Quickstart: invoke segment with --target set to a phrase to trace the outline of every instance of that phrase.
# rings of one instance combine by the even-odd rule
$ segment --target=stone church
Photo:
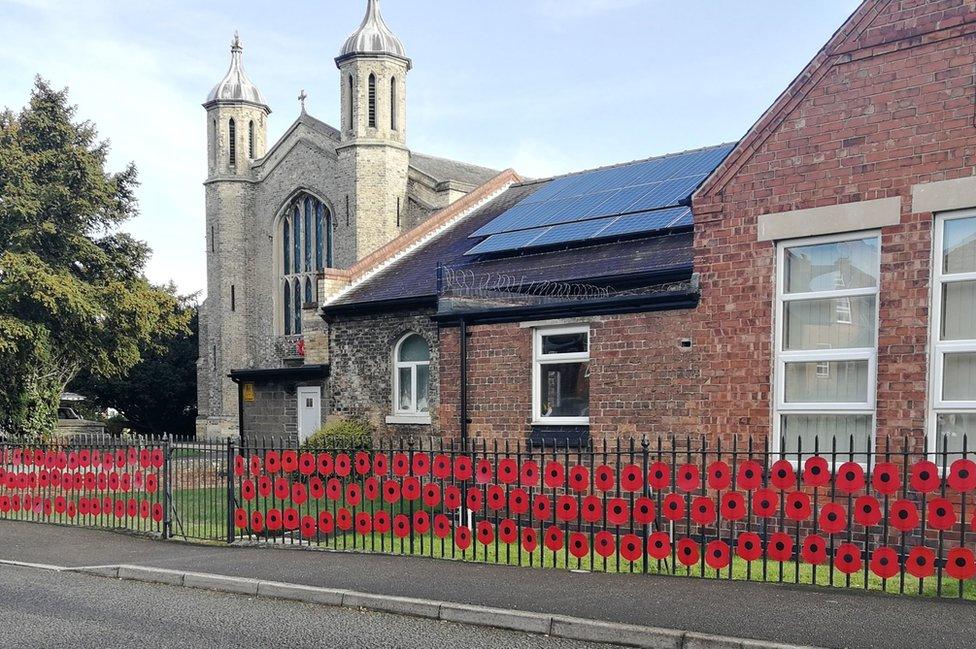
[[[198,372],[198,437],[215,438],[237,435],[241,404],[252,399],[253,383],[242,383],[241,378],[277,379],[290,398],[277,400],[277,408],[295,409],[300,401],[305,411],[292,414],[302,427],[317,428],[326,407],[322,392],[327,372],[326,364],[314,362],[324,326],[316,313],[320,277],[325,269],[347,269],[496,175],[491,169],[411,152],[407,145],[407,78],[413,64],[401,42],[382,19],[378,0],[369,0],[362,24],[346,40],[335,59],[341,91],[341,124],[336,128],[315,118],[304,110],[278,141],[270,145],[266,138],[272,109],[245,71],[242,42],[235,34],[229,70],[203,103],[207,116],[208,176],[206,180],[207,298],[201,308]]]

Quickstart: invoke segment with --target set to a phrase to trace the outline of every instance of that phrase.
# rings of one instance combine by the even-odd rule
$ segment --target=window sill
[[[430,414],[398,414],[396,415],[390,415],[386,417],[386,423],[391,424],[422,425],[429,425],[432,424]]]
[[[544,427],[581,426],[589,426],[589,418],[539,418],[530,421],[530,426]]]

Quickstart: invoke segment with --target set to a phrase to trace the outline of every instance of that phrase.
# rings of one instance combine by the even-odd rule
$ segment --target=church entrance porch
[[[239,405],[239,421],[242,443],[250,445],[299,444],[316,432],[326,417],[328,405],[321,396],[326,393],[329,365],[304,365],[296,367],[231,371],[231,379],[238,385]]]

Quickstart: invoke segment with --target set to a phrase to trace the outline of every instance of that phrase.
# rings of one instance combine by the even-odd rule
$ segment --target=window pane
[[[419,365],[416,367],[417,385],[417,410],[420,412],[427,412],[429,408],[428,399],[429,375],[429,365]]]
[[[305,234],[304,243],[304,272],[310,272],[312,263],[312,239],[313,235],[312,226],[312,206],[311,199],[306,197],[304,204],[304,230]]]
[[[426,342],[420,335],[412,335],[402,342],[399,349],[399,360],[405,362],[409,362],[430,361],[430,353]]]
[[[546,335],[542,335],[542,354],[574,353],[588,352],[588,333],[584,332],[579,333]]]
[[[293,220],[293,273],[301,273],[301,235],[302,231],[301,224],[302,222],[299,207],[296,205],[294,209]]]
[[[943,380],[943,399],[950,401],[976,401],[976,351],[966,353],[952,353],[944,355]]]
[[[976,285],[976,281],[966,281],[964,282],[951,282],[943,284],[942,309],[942,319],[941,336],[942,340],[963,340],[976,339]]]
[[[284,331],[285,335],[290,335],[292,332],[291,286],[286,282],[284,286],[283,295],[284,319]]]
[[[304,295],[304,299],[305,303],[309,303],[313,302],[312,287],[310,278],[306,278],[305,281]]]
[[[803,415],[784,415],[781,420],[782,426],[781,434],[785,439],[784,450],[788,453],[796,453],[801,442],[803,454],[812,453],[815,448],[815,442],[819,440],[818,450],[822,454],[830,453],[832,446],[832,440],[836,438],[836,449],[838,453],[838,461],[847,461],[850,457],[852,436],[854,444],[855,461],[866,462],[866,452],[871,435],[872,415],[827,415],[805,414]]]
[[[783,345],[785,350],[802,350],[860,348],[874,347],[876,312],[876,296],[861,296],[859,297],[822,299],[786,302],[784,306],[785,329]]]
[[[868,371],[869,365],[866,359],[856,361],[830,361],[787,363],[785,373],[785,401],[791,403],[866,403],[868,399]]]
[[[316,270],[322,270],[324,267],[324,257],[323,253],[324,239],[324,206],[317,202],[316,207],[315,227],[316,233],[316,248],[315,252],[316,264]]]
[[[588,417],[589,394],[588,362],[571,363],[546,364],[540,365],[540,401],[542,417]]]
[[[865,239],[788,248],[785,252],[785,288],[787,293],[813,292],[872,287],[877,286],[878,262],[878,239],[874,237]]]
[[[398,408],[402,411],[409,411],[413,409],[412,392],[412,383],[411,368],[401,368],[398,370],[399,382],[399,387]]]
[[[943,273],[952,273],[976,272],[976,217],[970,218],[949,220],[945,222],[943,251],[944,249]]]
[[[301,292],[301,280],[296,278],[294,286],[294,334],[302,334],[302,315]]]
[[[283,221],[283,274],[288,275],[290,272],[290,228],[287,217]]]
[[[937,416],[937,431],[936,448],[937,452],[942,453],[944,449],[950,454],[947,459],[947,464],[951,464],[954,460],[961,456],[965,437],[967,457],[973,458],[976,441],[976,413],[944,413]],[[938,463],[941,467],[942,460],[940,456]]]

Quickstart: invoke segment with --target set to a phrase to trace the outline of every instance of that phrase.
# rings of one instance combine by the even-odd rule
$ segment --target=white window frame
[[[777,243],[776,255],[774,335],[773,408],[773,438],[770,449],[775,453],[786,452],[781,448],[782,416],[787,415],[871,415],[869,450],[875,448],[877,423],[876,410],[878,343],[880,325],[881,277],[880,269],[881,247],[881,234],[878,229],[832,235],[786,240]],[[862,296],[875,296],[875,321],[873,347],[836,349],[820,349],[789,351],[784,350],[785,307],[787,302],[816,299],[849,298]],[[876,237],[878,244],[877,286],[873,287],[797,293],[786,293],[786,250],[798,247],[861,240]],[[868,360],[868,380],[866,402],[814,402],[802,403],[786,401],[785,371],[787,363],[805,362],[856,361]],[[819,452],[830,451],[829,440],[823,440]],[[814,452],[810,449],[803,449],[804,454]]]
[[[976,217],[976,210],[968,210],[938,214],[934,220],[931,291],[932,295],[929,339],[930,375],[929,387],[928,434],[930,455],[934,460],[942,450],[938,432],[937,419],[940,414],[976,414],[976,401],[950,401],[943,398],[943,375],[945,355],[949,353],[976,352],[976,336],[972,339],[951,341],[941,341],[943,290],[945,284],[967,281],[976,281],[976,272],[947,274],[943,272],[945,224],[950,221]],[[976,450],[976,439],[971,439],[974,446],[970,451]]]
[[[566,326],[538,328],[533,330],[532,398],[532,425],[589,425],[589,417],[573,417],[543,416],[541,408],[541,369],[543,365],[556,364],[570,362],[590,362],[590,347],[591,333],[589,325]],[[586,352],[542,354],[543,337],[555,335],[586,333]]]
[[[430,376],[430,357],[427,361],[401,361],[399,358],[402,345],[414,335],[421,339],[428,349],[428,356],[430,356],[430,345],[424,337],[415,332],[410,332],[401,337],[394,347],[393,354],[393,414],[387,418],[388,423],[430,423],[429,398]],[[417,368],[425,365],[428,369],[428,410],[421,410],[417,408],[419,394],[418,389]],[[400,409],[400,369],[410,369],[412,407],[408,409]]]

